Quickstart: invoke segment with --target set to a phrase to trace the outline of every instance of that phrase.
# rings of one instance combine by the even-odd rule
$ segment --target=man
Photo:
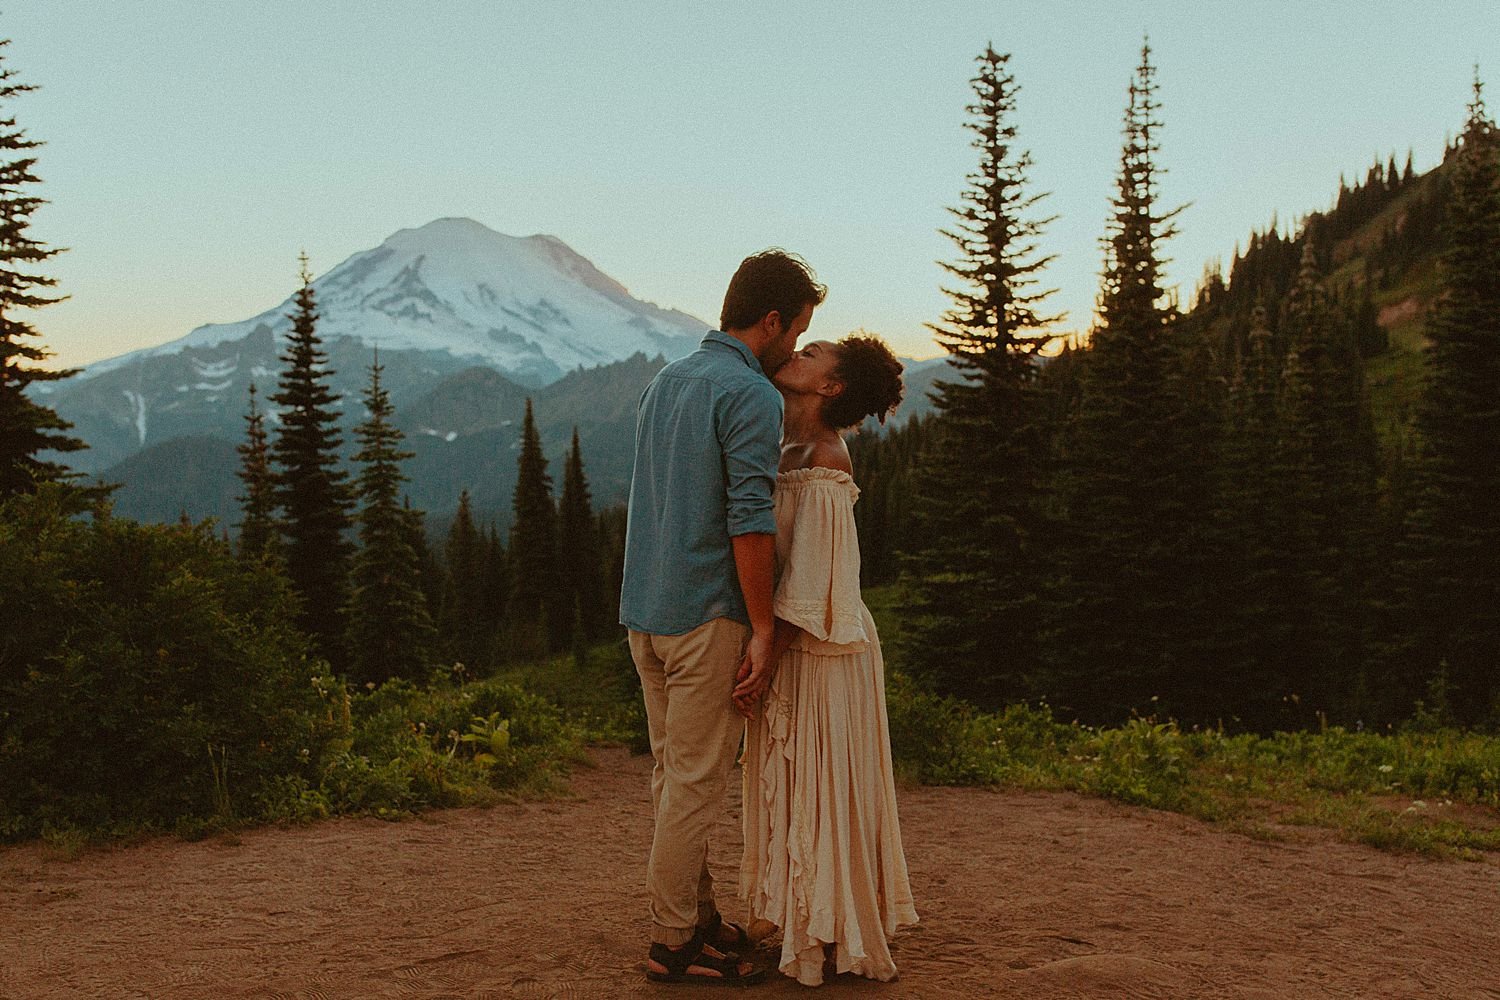
[[[773,633],[774,522],[772,496],[780,453],[782,399],[768,377],[794,353],[826,291],[801,259],[774,248],[744,259],[728,286],[718,330],[707,333],[696,352],[661,369],[639,401],[621,600],[621,623],[628,627],[631,652],[642,682],[654,766],[652,783],[655,830],[647,876],[653,927],[647,977],[660,982],[726,980],[748,985],[766,975],[737,957],[750,943],[743,929],[720,918],[706,861],[709,833],[721,817],[726,785],[742,730],[730,696],[739,678],[757,695],[770,680]]]

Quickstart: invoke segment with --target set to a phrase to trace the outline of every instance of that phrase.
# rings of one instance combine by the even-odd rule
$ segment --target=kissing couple
[[[796,347],[827,292],[802,259],[774,248],[744,259],[729,284],[719,322],[693,354],[664,366],[639,400],[620,613],[643,690],[654,765],[651,782],[655,826],[647,873],[652,930],[646,976],[656,982],[751,986],[767,977],[751,956],[780,931],[779,971],[808,986],[841,972],[887,981],[897,976],[887,941],[899,927],[917,922],[900,838],[879,638],[859,590],[859,552],[853,510],[858,494],[844,433],[872,415],[883,421],[903,397],[902,366],[880,339],[858,335]],[[721,917],[706,857],[742,737],[744,848],[738,890],[749,914],[746,927]]]

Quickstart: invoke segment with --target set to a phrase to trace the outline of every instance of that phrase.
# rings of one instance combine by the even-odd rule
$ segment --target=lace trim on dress
[[[819,651],[829,653],[861,651],[870,640],[864,626],[862,607],[831,607],[828,600],[797,600],[781,597],[775,600],[773,611],[775,616],[801,628],[817,641],[839,646],[852,646],[849,650],[825,650],[820,647]]]

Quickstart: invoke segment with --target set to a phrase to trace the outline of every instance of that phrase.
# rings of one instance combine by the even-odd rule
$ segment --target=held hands
[[[748,720],[755,719],[756,707],[774,675],[775,666],[774,645],[774,633],[753,632],[736,674],[736,684],[731,697],[737,711]]]

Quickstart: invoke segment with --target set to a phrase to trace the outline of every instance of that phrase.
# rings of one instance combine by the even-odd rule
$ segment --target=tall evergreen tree
[[[1405,658],[1417,692],[1442,672],[1453,690],[1455,713],[1462,722],[1500,721],[1500,279],[1500,134],[1485,107],[1478,78],[1453,163],[1448,221],[1450,241],[1442,266],[1443,291],[1428,329],[1429,380],[1418,411],[1420,445],[1406,564],[1408,644]]]
[[[569,632],[568,640],[577,648],[599,641],[603,637],[607,612],[603,592],[603,569],[598,528],[593,511],[589,484],[584,468],[576,426],[565,462],[564,482],[558,510],[558,549],[557,562],[561,608],[569,617],[565,624]]]
[[[277,501],[284,514],[282,518],[287,572],[302,603],[300,624],[314,639],[320,653],[342,668],[344,661],[342,645],[351,543],[344,535],[350,526],[351,499],[345,473],[339,466],[338,412],[332,408],[337,400],[328,384],[332,374],[315,327],[319,316],[305,254],[301,259],[301,287],[298,292],[277,392],[269,398],[281,407],[278,433],[272,450],[277,466]]]
[[[487,629],[485,570],[487,555],[485,539],[473,519],[471,496],[465,488],[460,494],[458,506],[445,543],[446,578],[441,616],[441,632],[450,656],[470,667],[489,665],[491,632]]]
[[[924,461],[935,420],[930,414],[911,419],[880,432],[858,434],[849,440],[852,463],[859,477],[860,495],[855,511],[860,549],[861,582],[865,587],[893,583],[898,578],[906,549],[921,548],[921,533],[915,528],[912,510],[913,482],[919,462]]]
[[[1284,324],[1291,345],[1282,377],[1280,455],[1286,469],[1286,500],[1297,515],[1288,522],[1293,559],[1289,583],[1295,593],[1288,662],[1302,674],[1293,692],[1307,707],[1345,716],[1369,701],[1363,672],[1368,650],[1370,594],[1366,593],[1375,536],[1375,480],[1378,462],[1355,333],[1343,312],[1331,302],[1323,288],[1314,231],[1306,233],[1301,270],[1288,299]]]
[[[481,569],[481,601],[477,610],[479,625],[485,637],[488,658],[496,663],[508,657],[506,627],[506,618],[510,597],[510,572],[509,557],[495,524],[491,522],[483,536],[483,555]]]
[[[1025,190],[1029,155],[1014,148],[1017,83],[1008,68],[1009,57],[988,46],[979,58],[968,127],[981,160],[952,212],[956,225],[945,233],[957,250],[956,261],[943,265],[958,286],[943,289],[953,305],[932,328],[961,378],[937,383],[939,416],[916,483],[915,528],[922,548],[911,558],[916,606],[908,657],[946,690],[989,703],[1034,693],[1035,681],[1040,524],[1035,501],[1044,450],[1035,408],[1036,352],[1055,337],[1044,330],[1056,318],[1039,315],[1036,307],[1052,292],[1036,290],[1038,273],[1052,258],[1036,256],[1036,240],[1047,221],[1027,218],[1040,197]]]
[[[1361,357],[1366,358],[1374,357],[1385,352],[1390,346],[1389,332],[1378,323],[1378,312],[1374,303],[1370,288],[1367,284],[1362,290],[1361,298],[1353,308],[1353,321],[1357,345]]]
[[[417,551],[411,546],[411,514],[398,503],[398,492],[405,479],[400,463],[415,453],[401,449],[403,433],[391,423],[394,409],[380,379],[382,369],[377,354],[370,370],[370,381],[363,398],[368,415],[354,433],[361,447],[353,457],[360,467],[356,480],[360,548],[354,560],[348,618],[347,644],[351,675],[357,682],[380,683],[391,678],[420,679],[425,675],[434,628],[421,585],[421,565]]]
[[[1286,498],[1286,473],[1280,455],[1279,360],[1274,353],[1264,305],[1255,308],[1245,354],[1236,363],[1225,407],[1225,427],[1219,451],[1215,514],[1215,541],[1222,568],[1210,597],[1219,621],[1210,638],[1213,659],[1220,664],[1224,713],[1256,729],[1270,728],[1284,720],[1287,696],[1295,684],[1289,668],[1289,629],[1300,611],[1288,590],[1290,530],[1294,515]]]
[[[552,485],[535,422],[531,402],[528,398],[518,461],[518,478],[513,499],[514,517],[510,534],[511,598],[508,610],[513,650],[523,656],[538,655],[553,647],[554,639],[567,635],[561,620],[572,617],[562,606],[558,581],[556,527],[557,517],[552,494]]]
[[[600,512],[597,521],[603,554],[604,576],[604,588],[607,610],[606,621],[612,625],[619,622],[619,603],[623,580],[623,570],[625,534],[627,523],[627,510],[625,504],[618,504]]]
[[[254,560],[275,550],[279,529],[276,517],[275,476],[271,466],[270,450],[264,424],[264,414],[259,411],[256,402],[257,389],[253,381],[249,387],[249,410],[246,416],[246,440],[236,447],[242,462],[237,473],[245,492],[236,498],[241,506],[243,517],[239,527],[239,552],[242,557]]]
[[[34,172],[36,157],[28,154],[42,143],[27,138],[14,116],[0,114],[0,231],[0,499],[33,490],[37,482],[71,478],[65,466],[41,456],[48,451],[68,453],[87,447],[81,440],[62,433],[72,426],[53,410],[27,396],[28,386],[65,379],[77,373],[77,369],[48,370],[35,365],[51,356],[51,352],[31,341],[40,335],[31,324],[16,315],[21,310],[34,309],[61,301],[63,297],[49,294],[57,280],[37,273],[35,268],[60,253],[29,235],[30,216],[46,200],[26,192],[40,180]],[[0,107],[36,87],[16,82],[17,71],[3,65],[4,54],[0,51]],[[10,43],[0,39],[0,50]]]
[[[441,562],[433,551],[428,539],[425,512],[412,506],[409,495],[404,495],[402,508],[407,542],[416,556],[420,585],[430,617],[436,621],[441,611],[444,596],[445,576]]]
[[[1055,695],[1086,717],[1117,720],[1130,709],[1151,707],[1185,715],[1200,711],[1214,684],[1199,662],[1205,628],[1203,519],[1208,513],[1206,455],[1213,453],[1189,411],[1180,375],[1181,349],[1175,338],[1177,313],[1163,285],[1161,243],[1175,232],[1170,213],[1157,209],[1158,103],[1149,46],[1145,46],[1130,88],[1121,165],[1107,240],[1104,280],[1082,379],[1082,394],[1065,449],[1063,492],[1068,524],[1056,623],[1060,676]]]

